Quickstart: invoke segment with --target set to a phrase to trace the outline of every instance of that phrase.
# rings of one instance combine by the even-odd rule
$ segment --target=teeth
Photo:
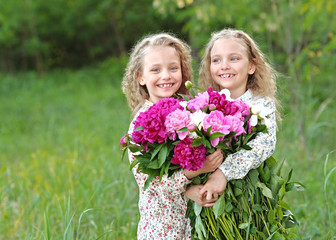
[[[167,84],[160,84],[159,87],[163,88],[172,87],[173,84],[169,83],[165,83]]]
[[[235,76],[232,74],[223,74],[219,76],[223,77],[221,78],[227,78]]]

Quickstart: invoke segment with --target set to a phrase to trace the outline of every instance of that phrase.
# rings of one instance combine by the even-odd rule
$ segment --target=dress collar
[[[247,90],[244,94],[237,98],[238,99],[244,102],[246,102],[252,99],[253,95],[252,97],[252,94],[250,90]]]

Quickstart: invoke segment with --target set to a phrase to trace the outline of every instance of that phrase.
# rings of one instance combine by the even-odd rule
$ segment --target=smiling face
[[[182,74],[180,57],[176,51],[173,47],[165,46],[156,46],[151,48],[150,48],[149,52],[144,56],[143,63],[143,71],[139,73],[138,80],[141,85],[146,87],[148,91],[149,95],[149,101],[155,103],[163,98],[170,97],[179,90],[182,83]]]
[[[232,98],[236,99],[245,93],[248,77],[249,74],[253,74],[255,71],[255,65],[249,61],[247,50],[239,41],[233,38],[222,38],[215,41],[210,53],[211,60],[210,67],[211,77],[222,89],[226,88],[230,90]]]

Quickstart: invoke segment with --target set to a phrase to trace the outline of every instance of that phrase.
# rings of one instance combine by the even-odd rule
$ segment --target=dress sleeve
[[[153,192],[157,192],[159,191],[165,194],[172,195],[178,195],[182,193],[186,190],[187,185],[191,182],[184,174],[182,169],[175,171],[169,178],[167,174],[163,175],[161,181],[160,181],[159,177],[152,179],[146,191]],[[133,174],[140,189],[142,190],[147,179],[148,175],[137,171],[137,165],[132,170]],[[134,153],[128,151],[129,160],[130,164],[135,160]],[[134,129],[133,120],[130,125],[128,133],[131,134]]]
[[[259,167],[261,164],[263,162],[274,153],[276,142],[276,117],[275,115],[276,109],[274,101],[268,100],[263,99],[262,103],[264,107],[269,109],[269,114],[267,115],[268,121],[265,122],[268,132],[269,133],[258,133],[255,138],[247,144],[253,149],[249,150],[243,149],[235,153],[228,155],[225,160],[219,168],[223,173],[227,179],[229,181],[233,179],[242,179],[252,169]]]

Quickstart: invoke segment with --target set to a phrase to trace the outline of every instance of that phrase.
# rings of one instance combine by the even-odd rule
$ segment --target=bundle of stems
[[[227,186],[224,192],[216,202],[214,206],[209,208],[200,206],[196,203],[190,200],[188,204],[188,208],[187,215],[191,221],[193,239],[211,239],[221,240],[225,239],[240,240],[246,239],[247,240],[262,239],[266,240],[273,239],[296,239],[295,228],[297,224],[295,217],[291,211],[289,204],[284,201],[285,194],[290,191],[304,191],[304,186],[298,182],[290,182],[292,171],[291,169],[285,177],[280,176],[284,161],[276,161],[276,158],[270,157],[256,169],[250,171],[245,178],[228,182]]]

